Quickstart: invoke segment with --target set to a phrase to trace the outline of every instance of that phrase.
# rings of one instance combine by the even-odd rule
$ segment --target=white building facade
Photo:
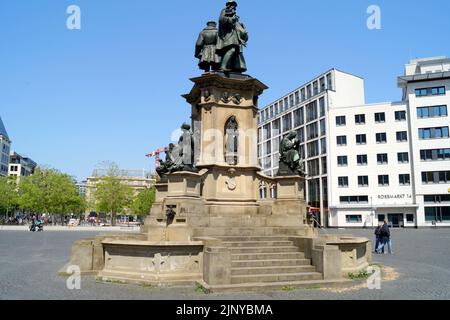
[[[305,169],[308,176],[305,189],[308,204],[316,210],[320,209],[321,224],[330,227],[371,227],[386,219],[395,227],[450,226],[450,140],[448,136],[449,121],[447,107],[450,103],[449,59],[441,58],[414,60],[406,67],[405,76],[399,77],[399,85],[404,91],[402,102],[365,105],[363,79],[333,69],[324,75],[331,75],[330,87],[327,82],[324,90],[319,86],[319,94],[306,101],[295,104],[296,91],[261,110],[259,121],[260,134],[258,148],[261,165],[267,175],[276,175],[279,156],[279,137],[291,130],[297,130],[299,138],[302,142],[300,152],[304,159]],[[289,104],[291,94],[294,96],[294,104],[280,113],[270,112],[281,102],[285,105],[286,97]],[[317,99],[318,112],[316,120],[314,108],[310,104],[311,99]],[[320,84],[322,76],[310,82],[313,89],[316,81]],[[279,135],[272,130],[281,127]],[[303,121],[296,121],[297,117],[304,117]]]
[[[8,174],[9,162],[9,156],[11,144],[11,140],[9,138],[8,134],[4,125],[1,118],[0,119],[0,176],[7,176]]]
[[[12,177],[24,177],[33,175],[35,170],[37,166],[36,162],[31,159],[31,158],[23,156],[15,152],[11,152],[9,159],[9,168],[8,175]]]

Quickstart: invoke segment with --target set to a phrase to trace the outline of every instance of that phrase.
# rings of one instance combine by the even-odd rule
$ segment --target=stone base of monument
[[[97,274],[100,280],[163,285],[173,285],[199,283],[207,289],[213,291],[256,290],[271,288],[346,285],[345,277],[348,273],[361,271],[368,266],[371,260],[371,244],[368,239],[345,236],[319,236],[316,230],[306,224],[306,205],[303,199],[304,178],[296,176],[270,178],[259,174],[259,179],[277,188],[273,198],[258,200],[252,207],[251,214],[243,214],[225,210],[227,201],[208,203],[202,191],[205,179],[209,175],[207,170],[201,173],[181,172],[169,176],[167,191],[164,183],[157,186],[160,193],[150,215],[146,220],[141,234],[99,237],[74,243],[71,265],[79,265],[84,274]],[[169,207],[177,213],[169,224],[165,213]],[[219,211],[210,210],[216,203],[223,208]]]
[[[261,174],[257,157],[257,130],[258,98],[267,87],[258,80],[248,76],[229,76],[219,73],[209,73],[193,79],[194,86],[190,93],[183,96],[191,106],[193,127],[198,139],[193,143],[199,151],[197,165],[201,172],[177,172],[169,174],[160,182],[156,184],[156,200],[140,234],[102,237],[74,243],[71,264],[80,266],[82,272],[95,274],[106,281],[119,281],[155,284],[174,284],[198,282],[212,291],[237,290],[249,290],[344,283],[346,274],[364,269],[371,261],[370,240],[360,238],[319,236],[317,230],[307,224],[307,205],[304,198],[305,178],[288,172],[283,176],[273,178]],[[237,138],[238,152],[237,163],[233,165],[226,163],[226,155],[234,138]],[[234,122],[236,136],[231,140],[228,131],[231,118]]]

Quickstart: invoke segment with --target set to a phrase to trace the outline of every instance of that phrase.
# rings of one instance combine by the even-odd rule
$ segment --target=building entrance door
[[[404,215],[402,214],[388,214],[388,220],[391,225],[393,228],[397,228],[404,227]]]

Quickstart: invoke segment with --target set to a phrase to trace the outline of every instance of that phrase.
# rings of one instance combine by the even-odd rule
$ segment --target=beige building
[[[131,187],[135,195],[148,188],[152,187],[156,182],[155,177],[150,173],[143,170],[121,170],[121,173],[119,177],[122,183],[127,185]],[[90,203],[93,199],[93,194],[95,191],[97,185],[106,174],[106,172],[102,170],[94,170],[93,175],[87,178],[85,183],[83,185],[87,202]],[[89,208],[89,212],[96,211],[92,208]]]

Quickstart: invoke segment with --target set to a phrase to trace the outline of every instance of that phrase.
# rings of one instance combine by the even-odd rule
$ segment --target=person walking
[[[378,253],[378,247],[380,246],[381,238],[381,227],[382,229],[381,225],[378,225],[376,228],[374,233],[375,235],[376,240],[375,245],[375,253]]]
[[[386,221],[385,219],[383,226],[381,228],[381,232],[380,237],[381,235],[381,241],[379,246],[377,250],[378,250],[378,253],[385,253],[385,248],[387,245],[388,249],[388,253],[391,254],[392,254],[392,246],[390,230],[387,219]]]

